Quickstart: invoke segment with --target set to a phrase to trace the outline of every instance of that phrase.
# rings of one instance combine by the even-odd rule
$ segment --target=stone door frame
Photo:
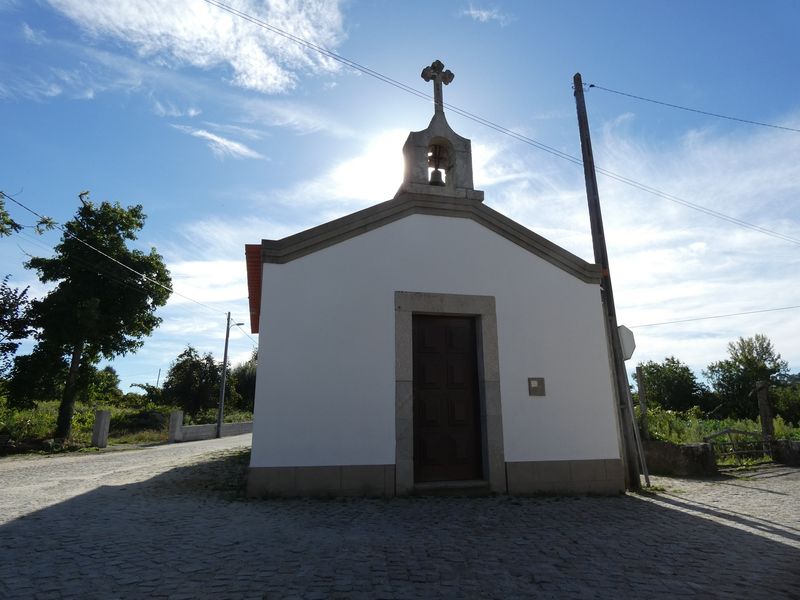
[[[487,481],[492,492],[507,493],[503,437],[499,369],[499,360],[495,298],[491,296],[448,294],[396,291],[394,296],[395,308],[395,373],[396,377],[395,418],[396,443],[395,458],[395,491],[397,495],[407,495],[414,491],[413,424],[413,366],[412,315],[418,314],[476,317],[476,326],[478,357],[478,387],[480,402],[481,436],[483,456],[483,479]]]

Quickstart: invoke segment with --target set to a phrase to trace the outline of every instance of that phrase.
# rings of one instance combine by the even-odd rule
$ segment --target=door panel
[[[482,462],[477,367],[477,350],[474,318],[415,315],[413,319],[413,358],[414,448],[415,482],[478,479],[482,478]]]

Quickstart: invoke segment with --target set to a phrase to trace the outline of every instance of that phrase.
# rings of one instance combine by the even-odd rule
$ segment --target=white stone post
[[[178,410],[170,412],[168,442],[170,443],[183,441],[182,429],[183,417],[183,411]]]
[[[92,436],[92,447],[104,448],[107,446],[110,421],[110,410],[97,410],[95,413],[95,418]]]

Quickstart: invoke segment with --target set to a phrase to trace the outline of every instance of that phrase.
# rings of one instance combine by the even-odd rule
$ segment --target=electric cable
[[[795,309],[800,308],[800,305],[762,309],[732,313],[700,317],[689,318],[662,322],[644,324],[629,326],[631,329],[636,328],[653,327],[657,326],[690,322],[738,316]]]
[[[53,221],[54,227],[60,230],[64,235],[72,238],[94,251],[138,276],[147,281],[165,289],[175,295],[185,299],[214,312],[226,314],[226,313],[176,291],[170,286],[168,286],[139,272],[99,249],[95,247],[68,231],[59,223]],[[51,220],[23,204],[13,196],[1,191],[0,192],[0,198],[7,198],[25,210],[42,220],[52,221]]]
[[[597,84],[583,84],[589,89],[596,89],[605,91],[639,100],[699,114],[754,125],[783,130],[800,133],[800,129],[740,118],[702,110],[683,106],[640,96],[633,94],[604,87]]]
[[[424,100],[430,101],[432,97],[410,86],[298,36],[297,36],[217,0],[203,0],[207,3],[325,56],[354,69]],[[596,171],[610,178],[645,192],[736,225],[800,246],[800,239],[795,238],[694,203],[632,179],[595,165]],[[559,150],[453,105],[443,101],[442,105],[452,112],[527,144],[577,165],[582,166],[584,162],[579,158]]]

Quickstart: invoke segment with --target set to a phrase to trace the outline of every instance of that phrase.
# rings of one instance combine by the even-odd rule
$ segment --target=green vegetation
[[[170,296],[171,279],[161,256],[152,248],[148,253],[129,247],[142,229],[146,218],[141,205],[125,207],[107,202],[95,204],[88,200],[88,192],[79,193],[80,205],[73,219],[58,228],[64,233],[51,258],[31,258],[24,266],[37,272],[41,282],[49,285],[50,292],[41,297],[28,299],[28,290],[11,287],[8,276],[0,278],[0,453],[12,450],[58,450],[82,448],[90,443],[96,409],[111,409],[109,443],[146,443],[166,440],[169,414],[174,409],[184,410],[186,424],[215,423],[221,367],[210,354],[200,355],[191,345],[173,361],[162,388],[146,384],[137,385],[143,393],[122,392],[117,372],[111,367],[97,368],[99,361],[136,351],[162,320],[154,313]],[[256,354],[248,361],[231,369],[226,388],[226,422],[251,420],[254,400]],[[0,238],[31,227],[38,232],[58,226],[50,218],[42,217],[33,225],[24,225],[11,217],[4,201],[12,198],[0,192]],[[33,338],[37,344],[29,355],[15,355],[23,340]]]
[[[697,418],[723,423],[739,420],[748,420],[754,424],[759,414],[757,397],[754,392],[757,381],[767,381],[769,398],[775,416],[789,424],[800,425],[800,374],[791,375],[787,364],[776,351],[772,343],[766,336],[758,334],[750,338],[740,338],[728,345],[729,358],[711,363],[704,372],[709,385],[699,382],[690,368],[675,357],[666,357],[662,363],[651,361],[639,364],[643,381],[637,381],[638,387],[644,390],[649,412],[660,409],[678,414],[693,415]],[[729,426],[724,424],[714,430],[718,430]]]
[[[760,420],[730,418],[724,419],[712,419],[704,418],[701,410],[697,407],[684,411],[673,411],[656,406],[648,408],[648,430],[652,439],[670,442],[678,444],[687,444],[703,442],[705,437],[724,429],[730,428],[742,431],[761,432]],[[800,428],[786,422],[780,415],[774,419],[775,438],[800,440]],[[639,411],[638,405],[635,409],[638,419]]]

